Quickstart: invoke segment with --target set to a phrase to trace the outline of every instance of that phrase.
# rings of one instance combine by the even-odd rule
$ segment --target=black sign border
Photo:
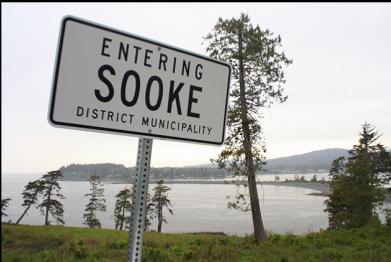
[[[230,82],[231,68],[228,64],[184,50],[180,49],[152,40],[140,37],[132,34],[117,30],[98,24],[94,23],[71,16],[65,16],[62,21],[60,36],[55,65],[55,71],[50,104],[49,115],[49,122],[54,125],[80,129],[88,131],[95,130],[107,133],[120,135],[123,134],[138,135],[144,137],[165,139],[179,141],[184,141],[196,143],[218,145],[222,145],[225,139],[225,133],[227,117],[228,102]],[[154,134],[122,130],[100,127],[70,123],[56,121],[53,116],[54,112],[58,78],[60,68],[63,43],[65,33],[66,23],[69,21],[80,23],[92,27],[118,34],[135,39],[146,42],[189,55],[205,60],[223,65],[228,67],[228,80],[224,118],[224,123],[222,136],[222,140],[219,142],[207,141],[194,139],[184,138]]]

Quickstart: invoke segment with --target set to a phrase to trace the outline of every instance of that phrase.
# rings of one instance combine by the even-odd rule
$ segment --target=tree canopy
[[[206,49],[209,55],[217,59],[222,60],[230,64],[232,69],[230,101],[227,119],[228,135],[224,143],[224,147],[218,158],[212,161],[218,164],[218,168],[223,168],[234,174],[247,178],[249,196],[250,200],[250,209],[252,213],[254,232],[257,243],[263,242],[267,237],[262,220],[255,178],[256,171],[261,169],[264,164],[266,148],[264,142],[261,124],[262,114],[262,108],[269,107],[276,102],[285,102],[287,97],[282,86],[285,82],[284,68],[293,62],[286,57],[281,47],[281,37],[275,35],[267,29],[263,30],[257,25],[251,25],[249,15],[242,13],[239,18],[224,19],[220,17],[212,32],[205,37],[207,45]],[[240,201],[245,200],[244,193],[235,197],[234,203],[228,206],[235,207],[246,206],[247,202],[239,206]]]
[[[125,228],[129,228],[130,222],[130,214],[133,206],[132,201],[132,197],[133,195],[130,189],[126,188],[123,188],[116,196],[116,201],[114,210],[115,228],[121,230],[125,227]]]
[[[151,199],[152,208],[152,212],[154,215],[154,217],[158,219],[158,232],[161,232],[162,227],[162,223],[167,223],[166,217],[165,217],[163,213],[163,209],[166,208],[171,215],[173,215],[173,211],[170,207],[172,206],[172,204],[168,197],[168,191],[172,190],[168,186],[164,185],[164,182],[165,181],[162,180],[158,181],[157,186],[153,189],[154,193]]]
[[[384,192],[383,185],[387,184],[390,180],[391,172],[391,154],[385,150],[384,146],[376,141],[381,137],[375,127],[368,123],[364,123],[360,132],[358,144],[353,146],[349,153],[349,157],[340,157],[333,161],[330,171],[332,178],[330,186],[331,192],[329,199],[325,201],[327,206],[325,210],[329,213],[329,228],[354,227],[359,227],[370,223],[373,219],[377,219],[376,209],[382,204],[384,197]]]
[[[6,208],[8,207],[9,203],[11,200],[11,198],[4,198],[6,199],[1,199],[1,217],[6,216],[7,216],[9,215],[5,213]]]
[[[106,201],[103,194],[104,190],[102,182],[100,180],[99,176],[93,175],[89,178],[91,192],[84,195],[90,199],[86,206],[85,211],[83,215],[84,221],[83,223],[87,225],[91,228],[100,228],[101,224],[97,216],[97,211],[102,211],[102,212],[106,211]]]
[[[57,223],[65,224],[64,219],[64,213],[63,204],[59,201],[66,198],[59,192],[61,188],[58,181],[62,176],[62,172],[59,170],[55,171],[51,171],[43,175],[39,182],[35,185],[39,188],[40,194],[42,198],[42,202],[38,204],[38,208],[39,208],[42,214],[45,214],[45,225],[50,225],[49,214],[54,218]]]

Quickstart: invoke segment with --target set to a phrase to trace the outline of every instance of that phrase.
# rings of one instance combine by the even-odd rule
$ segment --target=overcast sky
[[[52,4],[2,3],[2,81],[1,85],[2,103],[2,173],[43,173],[71,163],[97,163],[108,162],[134,166],[136,158],[137,137],[104,134],[58,128],[48,125],[47,116],[60,23],[63,16],[72,15],[199,53],[205,54],[205,48],[202,44],[202,37],[209,33],[219,17],[227,18],[238,17],[241,11],[248,13],[253,23],[280,35],[285,53],[295,62],[286,70],[287,81],[285,88],[288,101],[264,111],[263,127],[265,133],[268,158],[292,155],[325,148],[349,148],[358,141],[358,133],[365,120],[373,124],[384,134],[380,142],[391,147],[391,3],[340,4],[336,3],[250,3],[190,3],[146,3]],[[170,166],[183,166],[207,163],[221,151],[221,147],[166,141],[154,139],[151,165],[155,167]]]

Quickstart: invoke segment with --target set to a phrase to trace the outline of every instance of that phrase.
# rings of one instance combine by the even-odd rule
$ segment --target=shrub
[[[73,240],[70,244],[69,250],[72,255],[79,259],[83,259],[88,257],[88,249],[84,246],[84,242],[81,240],[79,240],[76,244]]]
[[[161,249],[157,248],[152,248],[144,246],[143,248],[142,255],[142,262],[163,262],[168,261],[168,257],[163,253]]]

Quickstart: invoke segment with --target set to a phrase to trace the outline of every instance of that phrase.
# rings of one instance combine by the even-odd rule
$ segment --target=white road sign
[[[186,141],[219,145],[223,143],[225,130],[230,78],[230,66],[222,62],[172,46],[76,18],[67,16],[62,22],[49,111],[49,122],[55,126],[156,138]]]

